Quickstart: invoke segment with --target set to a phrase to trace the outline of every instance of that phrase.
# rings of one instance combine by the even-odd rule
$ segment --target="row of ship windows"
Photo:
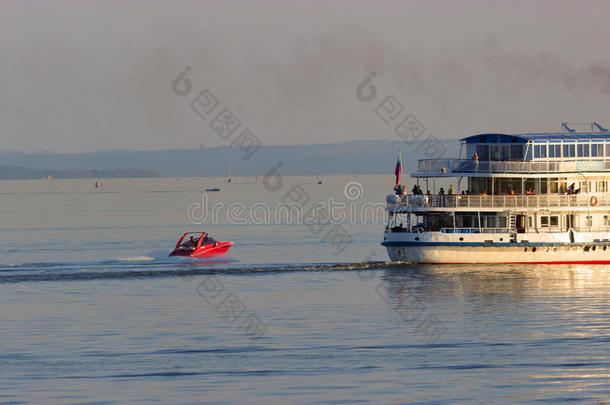
[[[481,216],[481,226],[488,228],[505,228],[507,225],[507,217],[489,216]],[[539,226],[542,228],[556,227],[560,226],[559,217],[558,215],[546,215],[544,216],[539,216],[540,220]],[[464,216],[460,218],[456,218],[457,226],[460,227],[478,227],[478,220],[477,216]],[[593,227],[593,219],[591,215],[586,215],[584,218],[584,224],[581,226],[589,227]],[[610,226],[610,215],[604,215],[602,226]],[[528,228],[534,228],[534,219],[532,216],[528,216]]]
[[[563,178],[544,178],[539,180],[533,179],[527,179],[523,184],[523,191],[529,190],[534,190],[537,194],[558,193],[567,193],[570,186],[574,184],[575,189],[580,189],[580,193],[594,192],[605,193],[608,189],[607,180],[585,181]],[[511,178],[503,179],[501,178],[494,181],[494,191],[500,194],[507,193],[511,189],[517,193],[521,193],[521,180],[509,179]],[[478,194],[484,190],[488,192],[493,189],[489,178],[470,178],[468,187],[469,193]]]
[[[534,154],[534,158],[559,158],[566,157],[570,158],[579,157],[600,157],[604,156],[604,144],[574,144],[554,145],[533,145]],[[610,156],[610,144],[606,144],[606,156]]]
[[[559,216],[540,216],[540,225],[542,228],[551,226],[552,227],[559,226]],[[584,225],[586,227],[593,227],[593,219],[591,215],[586,215]],[[603,215],[603,226],[610,226],[610,215]],[[528,226],[533,227],[532,222],[533,224],[533,219],[532,216],[528,217]]]
[[[525,160],[531,160],[533,151],[533,158],[537,159],[544,158],[582,158],[610,156],[610,143],[606,144],[600,143],[572,143],[568,144],[544,144],[540,145],[534,144],[528,148],[523,145],[499,145],[477,144],[475,149],[479,160],[485,161],[489,160],[494,161],[519,160],[523,160],[526,153]]]

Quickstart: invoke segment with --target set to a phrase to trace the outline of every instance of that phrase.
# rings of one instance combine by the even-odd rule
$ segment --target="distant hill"
[[[148,151],[112,150],[89,153],[62,154],[41,152],[31,153],[0,151],[0,165],[15,166],[31,173],[32,178],[41,178],[44,173],[33,171],[37,169],[46,172],[57,171],[52,177],[110,177],[95,170],[110,170],[109,174],[120,177],[130,173],[134,177],[166,176],[173,177],[182,176],[207,177],[227,175],[229,157],[231,157],[233,176],[261,176],[268,172],[271,167],[280,162],[282,174],[287,175],[367,174],[382,174],[393,173],[398,150],[403,150],[403,172],[412,172],[416,170],[418,159],[429,157],[417,150],[417,144],[409,145],[400,141],[356,141],[347,143],[285,146],[263,146],[247,160],[242,160],[239,148],[224,147]],[[447,154],[452,156],[457,154],[457,143],[453,140],[449,141],[443,140],[442,145],[446,147]],[[5,179],[12,172],[8,169],[0,169]]]
[[[159,177],[159,173],[152,170],[136,169],[70,169],[60,170],[38,169],[10,166],[6,166],[0,165],[0,180],[13,179],[38,179],[50,177],[57,178],[130,178],[153,177]]]

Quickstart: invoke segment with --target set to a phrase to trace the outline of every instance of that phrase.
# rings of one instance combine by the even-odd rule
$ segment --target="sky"
[[[598,122],[610,126],[610,56],[608,52],[610,2],[606,1],[333,1],[311,0],[258,1],[4,0],[0,2],[0,150],[78,152],[114,149],[153,149],[210,147],[230,144],[241,131],[248,128],[264,145],[325,143],[376,139],[397,140],[392,124],[386,124],[376,113],[377,106],[390,95],[401,104],[403,114],[412,114],[425,126],[427,133],[443,139],[454,139],[482,132],[559,131],[561,122]],[[209,125],[227,107],[242,125],[224,140]],[[219,104],[203,119],[189,105],[205,89]],[[357,96],[357,87],[374,72],[375,99],[368,102]],[[188,67],[189,93],[177,96],[171,82]]]

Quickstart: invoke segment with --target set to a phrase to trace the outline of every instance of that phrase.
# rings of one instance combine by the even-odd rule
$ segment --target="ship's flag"
[[[395,187],[398,186],[398,185],[400,181],[401,168],[401,164],[400,153],[397,161],[395,170],[396,182]]]

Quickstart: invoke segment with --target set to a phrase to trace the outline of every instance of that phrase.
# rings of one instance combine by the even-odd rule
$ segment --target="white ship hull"
[[[610,264],[610,250],[607,246],[583,245],[537,246],[526,247],[522,246],[459,246],[387,246],[388,255],[392,261],[433,264],[485,264],[518,263],[559,264],[581,263],[594,264]]]
[[[606,232],[568,233],[517,234],[516,239],[508,233],[486,234],[446,234],[438,232],[424,232],[422,233],[399,233],[387,234],[383,243],[392,261],[419,263],[450,264],[464,263],[468,264],[519,263],[547,263],[552,264],[587,263],[610,264],[610,234]]]

